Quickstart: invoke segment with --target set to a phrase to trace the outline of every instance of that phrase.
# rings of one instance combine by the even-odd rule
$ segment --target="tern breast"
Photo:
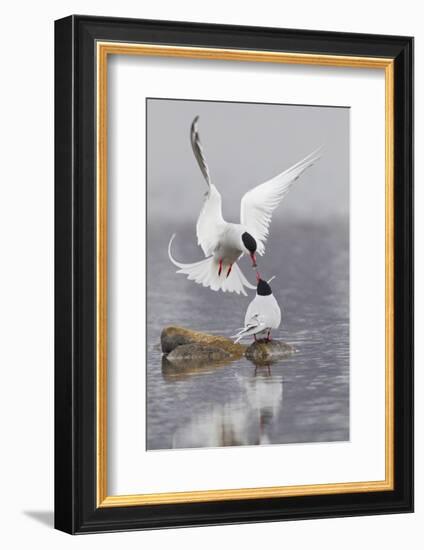
[[[281,322],[281,310],[273,294],[265,296],[256,295],[250,304],[246,312],[245,321],[246,327],[249,323],[249,322],[255,315],[260,318],[267,328],[272,329],[277,329]]]
[[[214,255],[216,259],[222,258],[224,264],[231,264],[235,262],[239,259],[243,252],[241,248],[241,235],[243,231],[243,227],[238,224],[227,223],[219,238],[218,245],[215,250]]]

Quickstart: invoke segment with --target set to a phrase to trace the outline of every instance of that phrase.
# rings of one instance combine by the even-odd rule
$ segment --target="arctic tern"
[[[235,338],[235,343],[247,336],[253,336],[256,342],[257,337],[265,339],[270,342],[270,334],[272,329],[276,329],[280,326],[281,320],[281,310],[269,284],[273,277],[267,282],[257,275],[258,282],[257,285],[257,293],[255,297],[250,303],[247,309],[245,317],[244,326],[233,338]]]
[[[233,292],[246,295],[245,288],[256,289],[243,274],[236,263],[243,254],[250,256],[254,268],[256,268],[256,253],[263,255],[265,251],[265,245],[273,212],[294,183],[306,169],[313,165],[320,157],[318,149],[280,174],[248,191],[241,200],[240,215],[240,223],[231,223],[224,220],[222,213],[222,202],[221,195],[211,180],[209,169],[204,156],[198,129],[198,115],[192,122],[190,135],[193,152],[208,187],[204,203],[197,222],[196,231],[198,244],[207,258],[193,263],[183,263],[174,259],[170,250],[176,234],[171,237],[168,248],[168,254],[172,263],[180,269],[176,272],[187,275],[188,279],[216,291]]]

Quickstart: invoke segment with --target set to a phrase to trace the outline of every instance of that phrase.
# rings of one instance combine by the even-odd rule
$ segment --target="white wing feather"
[[[210,184],[204,203],[204,204],[197,221],[196,230],[198,244],[202,249],[205,255],[208,256],[213,254],[218,244],[220,236],[226,225],[222,215],[222,202],[221,195],[213,184]]]
[[[190,137],[193,153],[198,163],[200,169],[207,183],[208,187],[204,203],[198,219],[196,229],[198,244],[202,249],[206,257],[210,256],[218,245],[219,237],[225,226],[225,222],[222,216],[222,201],[220,193],[211,182],[210,174],[203,151],[197,124],[200,117],[196,116],[192,123],[190,131]]]
[[[218,274],[218,261],[212,256],[205,258],[200,261],[192,263],[183,263],[176,260],[172,254],[171,249],[175,234],[173,234],[169,242],[168,249],[168,255],[170,260],[178,269],[177,273],[185,274],[189,280],[192,280],[205,287],[208,287],[215,291],[221,290],[224,292],[233,292],[247,296],[245,288],[254,289],[257,288],[249,283],[236,262],[233,265],[233,269],[228,277]]]
[[[237,343],[243,338],[247,336],[257,334],[267,329],[266,325],[261,316],[255,314],[246,325],[246,326],[241,329],[238,333],[231,337],[235,339],[234,342]]]
[[[265,251],[265,244],[269,231],[269,227],[272,217],[273,212],[290,189],[292,185],[306,169],[313,165],[320,157],[320,148],[309,155],[288,169],[269,180],[257,186],[246,193],[241,200],[241,224],[244,225],[256,240],[258,246],[257,250],[259,254],[263,255]]]

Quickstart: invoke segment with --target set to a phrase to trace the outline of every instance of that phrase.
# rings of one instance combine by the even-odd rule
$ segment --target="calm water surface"
[[[175,230],[174,257],[185,262],[197,261],[204,256],[195,243],[194,226],[149,228],[148,243],[148,335],[147,380],[147,448],[151,450],[177,448],[296,443],[326,441],[343,441],[349,439],[349,258],[347,223],[333,220],[327,224],[273,223],[266,256],[259,259],[259,268],[264,278],[278,275],[271,285],[283,312],[282,326],[273,336],[294,345],[298,351],[288,358],[268,366],[257,366],[245,359],[221,365],[192,365],[180,368],[174,367],[163,358],[159,344],[161,329],[172,324],[231,337],[243,323],[246,308],[253,296],[252,292],[246,297],[213,292],[185,279],[184,275],[177,275],[167,256],[167,244],[170,236]],[[255,281],[254,272],[247,258],[241,258],[240,267],[251,282]]]

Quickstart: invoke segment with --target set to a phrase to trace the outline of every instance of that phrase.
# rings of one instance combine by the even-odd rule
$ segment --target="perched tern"
[[[262,337],[269,341],[271,330],[279,328],[281,321],[281,310],[273,294],[269,283],[274,277],[267,282],[262,279],[257,274],[257,293],[255,297],[250,303],[247,309],[245,317],[244,326],[233,338],[235,338],[235,343],[247,336],[253,335],[255,340]]]
[[[186,274],[188,279],[216,291],[220,290],[246,295],[245,288],[256,289],[243,274],[237,264],[238,259],[244,254],[250,256],[254,268],[256,268],[256,252],[262,256],[265,251],[265,245],[273,212],[292,185],[307,168],[313,165],[320,156],[318,149],[280,174],[248,191],[241,200],[240,219],[241,223],[230,223],[223,220],[221,195],[211,180],[209,169],[204,156],[197,125],[199,117],[197,116],[192,122],[190,135],[193,152],[208,187],[204,204],[198,219],[196,229],[198,244],[207,258],[194,263],[182,263],[172,258],[171,247],[176,234],[171,237],[168,248],[168,254],[172,263],[179,268],[178,273]]]

